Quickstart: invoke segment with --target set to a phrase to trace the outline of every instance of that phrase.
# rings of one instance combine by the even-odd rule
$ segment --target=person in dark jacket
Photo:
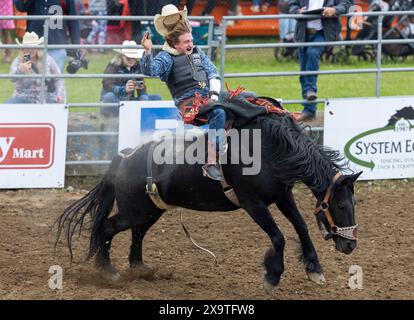
[[[140,49],[135,49],[124,48],[120,49],[114,49],[117,53],[107,66],[104,72],[106,74],[131,74],[131,78],[104,78],[102,82],[103,87],[101,93],[101,101],[105,103],[116,103],[120,101],[139,100],[162,100],[161,96],[157,94],[148,94],[146,86],[143,77],[137,77],[138,74],[142,74],[141,68],[139,60],[142,56],[144,50]],[[118,108],[114,107],[101,107],[101,113],[106,116],[118,116],[119,112]],[[123,46],[137,46],[136,42],[127,40],[123,42]]]
[[[17,9],[22,12],[27,12],[28,15],[41,15],[50,16],[56,14],[60,14],[59,11],[64,15],[77,15],[76,8],[74,0],[14,0]],[[80,44],[80,34],[79,21],[75,20],[64,20],[61,29],[54,21],[49,28],[48,37],[48,44],[68,44],[67,30],[69,32],[69,36],[72,44]],[[54,58],[62,73],[66,59],[67,54],[65,49],[49,49],[48,54]],[[44,20],[27,20],[27,32],[34,32],[40,37],[44,36]]]
[[[315,42],[336,41],[340,40],[341,24],[340,15],[348,13],[349,8],[353,4],[353,0],[289,0],[289,13],[294,14],[301,14],[307,10],[321,9],[321,19],[312,20],[306,19],[297,19],[297,23],[295,31],[295,42]],[[312,120],[316,114],[316,103],[312,103],[317,97],[317,75],[310,75],[306,76],[300,76],[300,81],[302,89],[302,97],[310,102],[303,104],[304,108],[301,114],[297,118],[298,121],[305,121]],[[325,49],[324,46],[311,46],[307,47],[303,47],[299,49],[299,62],[301,71],[315,71],[319,70],[320,58]]]

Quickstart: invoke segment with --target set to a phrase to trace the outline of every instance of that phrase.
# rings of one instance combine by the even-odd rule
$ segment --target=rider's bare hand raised
[[[146,54],[150,54],[152,50],[152,46],[153,46],[151,38],[149,32],[145,32],[141,41],[141,45],[144,47]]]

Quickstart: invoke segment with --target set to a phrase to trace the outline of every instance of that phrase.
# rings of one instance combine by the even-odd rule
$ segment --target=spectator
[[[414,16],[411,16],[405,24],[405,25],[401,32],[402,32],[403,36],[407,37],[408,38],[414,38]]]
[[[122,100],[124,101],[133,100],[162,100],[161,96],[157,94],[148,94],[146,86],[143,77],[137,77],[138,74],[142,74],[141,67],[139,61],[143,53],[143,49],[137,49],[123,48],[119,50],[115,49],[114,51],[118,52],[107,66],[104,72],[106,74],[131,74],[131,78],[106,78],[102,81],[103,87],[101,94],[101,101],[105,103],[116,103]],[[106,116],[118,116],[118,108],[106,107],[101,108],[101,113]],[[122,45],[125,46],[135,46],[137,45],[135,41],[124,41]]]
[[[12,20],[0,20],[0,33],[2,34],[3,44],[10,44],[12,43],[11,36],[11,30],[15,29],[14,21]],[[12,16],[13,14],[13,1],[11,0],[2,0],[0,3],[0,15]],[[10,63],[12,58],[11,55],[11,49],[5,49],[5,54],[3,60],[3,62],[8,63]]]
[[[107,5],[107,12],[108,16],[120,16],[122,15],[123,7],[123,3],[119,3],[121,2],[117,0],[108,0],[106,1]],[[118,20],[109,20],[108,23],[108,25],[113,25],[118,26],[120,25],[120,21]]]
[[[280,40],[283,42],[293,42],[294,38],[295,28],[296,24],[296,20],[294,19],[280,19],[279,22],[279,32]],[[279,0],[278,5],[280,15],[281,14],[289,14],[289,3],[288,5],[289,0]]]
[[[195,4],[196,4],[196,0],[190,0],[186,1],[183,2],[186,2],[185,6],[187,7],[188,15],[191,15]],[[179,9],[183,9],[183,7],[181,8],[179,3],[178,7]]]
[[[106,34],[107,20],[102,20],[101,19],[92,22],[92,29],[87,38],[87,42],[90,44],[94,44],[98,43],[100,45],[104,45],[106,42]],[[107,16],[106,0],[90,0],[89,6],[91,15],[96,16]],[[99,52],[104,54],[104,49],[100,49]]]
[[[243,14],[241,8],[240,1],[238,0],[230,0],[227,14],[230,16],[242,16]],[[227,23],[228,26],[233,26],[234,24],[234,20],[229,20]]]
[[[252,5],[250,8],[250,9],[253,13],[257,13],[261,11],[264,12],[266,12],[271,4],[272,4],[272,0],[265,0],[262,6],[260,8],[261,0],[252,0]]]
[[[228,10],[227,15],[232,15],[230,16],[239,15],[243,15],[241,9],[241,7],[239,3],[239,0],[230,0],[228,6]],[[216,6],[218,1],[219,0],[208,0],[201,14],[201,15],[205,16],[209,16]],[[234,21],[229,21],[230,25],[234,25]]]
[[[80,20],[79,22],[80,36],[80,43],[82,44],[86,44],[87,42],[87,38],[89,34],[92,29],[92,21],[84,20]],[[90,15],[89,4],[89,0],[75,0],[75,6],[77,14],[85,16],[86,15]],[[106,6],[105,9],[106,11]]]
[[[121,20],[107,20],[107,26],[106,43],[114,44],[112,43],[121,44],[124,39],[129,39],[131,36],[131,21]],[[131,14],[128,2],[128,0],[106,0],[107,6],[107,16],[130,16]]]
[[[28,15],[43,15],[47,16],[54,15],[56,12],[55,8],[58,7],[62,10],[63,15],[76,15],[77,13],[74,0],[15,0],[15,4],[18,10],[23,12],[27,12]],[[49,29],[48,40],[48,44],[67,44],[68,42],[67,31],[68,29],[72,44],[80,44],[80,36],[79,21],[75,20],[63,20],[63,28],[56,28],[56,26],[51,26]],[[65,61],[66,61],[67,54],[65,49],[49,49],[48,54],[53,57],[59,67],[60,71],[63,73]],[[44,20],[28,20],[27,31],[34,32],[40,36],[43,36],[43,30]]]
[[[128,0],[129,8],[131,17],[132,16],[143,16],[147,15],[148,8],[147,7],[147,1],[145,0]],[[140,42],[141,21],[139,20],[134,20],[136,21],[132,21],[131,26],[132,27],[131,34],[131,39],[135,41],[136,42]]]
[[[208,0],[201,14],[203,16],[209,16],[214,9],[217,4],[217,0]]]
[[[16,35],[19,39],[22,39],[26,31],[27,27],[27,20],[25,19],[21,19],[23,20],[16,20],[14,21],[15,25],[15,29]],[[18,11],[15,5],[14,7],[14,16],[21,16],[19,17],[27,16],[27,14],[23,12]]]
[[[289,0],[289,10],[291,14],[300,14],[307,10],[319,9],[323,7],[321,15],[321,19],[312,20],[306,19],[298,19],[295,34],[295,38],[296,42],[314,42],[337,41],[340,39],[341,25],[339,14],[346,14],[354,0]],[[312,103],[317,97],[317,75],[301,75],[300,80],[302,91],[302,97],[309,102],[303,104],[304,108],[302,112],[297,116],[297,121],[308,121],[313,119],[316,115],[316,103]],[[299,62],[301,71],[319,71],[320,57],[326,48],[322,46],[309,46],[299,48]]]
[[[43,49],[28,48],[30,49],[23,49],[21,54],[15,58],[10,68],[10,74],[28,75],[31,74],[40,74],[43,69]],[[15,83],[15,89],[12,98],[8,99],[5,103],[43,103],[41,95],[41,79],[37,78],[16,78],[11,80]],[[59,78],[46,79],[46,103],[61,103],[65,102],[65,91],[63,79]],[[43,43],[43,37],[39,39],[38,35],[33,32],[27,32],[23,38],[22,45],[38,45]],[[46,74],[62,74],[52,57],[47,56]]]

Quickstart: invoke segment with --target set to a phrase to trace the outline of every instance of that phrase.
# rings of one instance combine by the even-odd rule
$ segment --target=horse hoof
[[[101,273],[102,278],[108,281],[113,282],[115,283],[119,281],[121,276],[118,272],[114,273],[111,273],[103,271]]]
[[[270,295],[272,294],[277,285],[272,284],[265,279],[264,279],[263,283],[263,287],[266,293]]]
[[[115,267],[111,266],[110,266],[108,267],[107,267],[100,269],[100,275],[101,275],[103,279],[113,282],[117,282],[120,280],[121,276],[120,274]]]
[[[134,277],[143,279],[148,280],[153,280],[155,276],[156,271],[148,266],[142,263],[142,264],[131,265],[131,269],[130,270]]]
[[[113,282],[118,282],[120,280],[121,276],[119,272],[115,272],[117,273],[114,273],[109,276],[109,280]]]
[[[319,285],[324,285],[326,282],[326,280],[323,274],[321,273],[309,272],[307,273],[309,280],[310,280],[315,283]]]

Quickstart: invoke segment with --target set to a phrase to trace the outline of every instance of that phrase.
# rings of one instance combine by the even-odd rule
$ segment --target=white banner
[[[153,139],[157,130],[171,130],[174,134],[177,131],[186,129],[187,130],[203,130],[198,127],[188,125],[184,125],[178,110],[175,106],[173,101],[127,101],[121,103],[119,118],[119,150],[127,148],[134,148],[140,144],[144,143]]]
[[[383,98],[339,99],[327,101],[325,106],[324,125],[324,144],[343,153],[350,160],[351,168],[362,171],[361,179],[386,179],[414,177],[414,97],[385,97]]]
[[[13,104],[11,105],[1,105],[0,110],[0,188],[49,188],[64,187],[64,183],[68,113],[68,108],[64,105],[59,104],[43,105],[21,104]]]

